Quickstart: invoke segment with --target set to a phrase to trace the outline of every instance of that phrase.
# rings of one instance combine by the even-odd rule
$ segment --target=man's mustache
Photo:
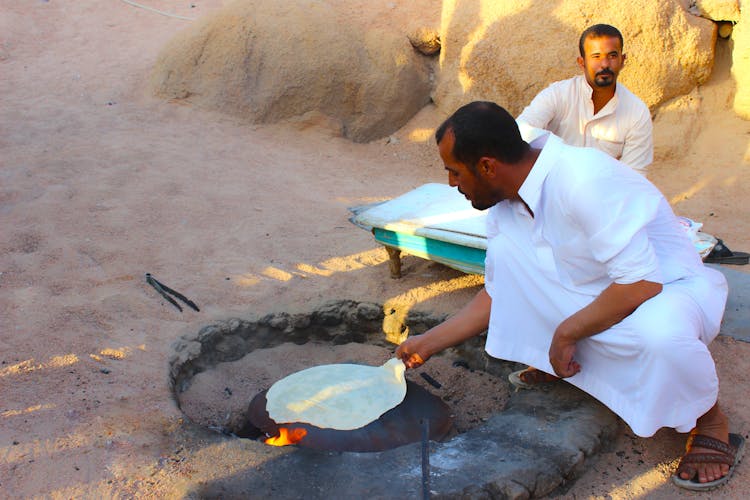
[[[607,74],[611,76],[614,76],[614,74],[612,70],[608,69],[604,69],[596,73],[596,76],[601,76]]]

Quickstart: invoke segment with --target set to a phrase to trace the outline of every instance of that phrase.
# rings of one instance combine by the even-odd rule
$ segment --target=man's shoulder
[[[630,105],[634,106],[648,110],[648,107],[643,100],[634,93],[627,88],[624,84],[618,81],[617,84],[617,89],[618,99],[622,101],[627,101]]]
[[[623,165],[610,155],[598,149],[590,147],[577,147],[566,144],[558,138],[552,136],[551,139],[554,150],[556,169],[566,179],[565,183],[569,186],[581,186],[604,179],[608,179],[622,168],[629,171],[633,170]],[[569,175],[572,171],[576,175]]]

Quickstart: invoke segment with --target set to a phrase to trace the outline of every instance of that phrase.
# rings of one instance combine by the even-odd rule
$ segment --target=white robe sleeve
[[[570,216],[574,218],[587,236],[590,250],[596,260],[606,265],[609,277],[616,283],[627,284],[643,280],[662,282],[658,259],[654,248],[648,237],[646,227],[656,216],[661,198],[658,192],[642,182],[640,178],[616,175],[607,177],[601,176],[579,183],[567,194],[570,198],[566,206],[571,207]],[[639,189],[621,190],[615,186],[626,182],[633,182],[639,184]],[[589,196],[589,193],[597,193],[597,196]]]
[[[653,137],[652,133],[653,127],[650,115],[647,108],[646,108],[634,126],[630,127],[625,138],[622,155],[619,160],[628,165],[639,172],[644,173],[649,165],[653,162]]]
[[[558,97],[551,85],[541,91],[522,112],[517,119],[520,128],[522,124],[532,128],[549,130],[551,123],[556,115],[559,102]]]

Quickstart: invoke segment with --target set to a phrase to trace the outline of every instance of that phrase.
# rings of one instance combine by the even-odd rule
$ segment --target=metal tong
[[[161,296],[176,307],[179,311],[183,311],[183,310],[179,303],[173,298],[169,294],[173,295],[196,311],[200,311],[197,305],[192,301],[180,293],[172,289],[155,279],[150,273],[146,273],[145,275],[147,283],[151,285]]]

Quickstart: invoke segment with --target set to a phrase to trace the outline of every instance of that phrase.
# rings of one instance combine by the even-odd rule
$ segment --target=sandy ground
[[[217,319],[271,311],[307,310],[324,300],[348,298],[444,313],[455,311],[477,291],[481,279],[407,256],[402,280],[389,279],[385,253],[368,234],[347,222],[349,206],[391,198],[427,182],[446,181],[429,134],[440,119],[428,108],[396,135],[398,142],[357,145],[333,136],[324,129],[304,125],[261,127],[152,98],[145,92],[145,80],[161,46],[189,21],[168,17],[118,1],[0,1],[0,424],[0,489],[3,497],[97,498],[120,497],[180,498],[195,483],[242,466],[242,458],[208,449],[175,459],[175,433],[183,416],[171,400],[166,374],[171,342]],[[723,238],[731,248],[750,250],[748,189],[742,178],[750,159],[750,125],[726,110],[733,89],[727,65],[717,64],[714,77],[704,89],[703,131],[679,158],[653,166],[651,176],[680,213],[704,222],[706,231]],[[612,449],[590,464],[588,471],[564,494],[564,498],[742,498],[750,488],[750,467],[743,463],[728,486],[710,495],[678,492],[668,481],[671,468],[681,449],[683,436],[664,430],[651,439],[635,438],[625,427]],[[722,337],[712,345],[722,383],[720,396],[735,432],[750,433],[746,380],[750,369],[750,345]],[[146,271],[196,301],[202,310],[178,312],[143,282]],[[195,18],[223,5],[221,0],[173,2],[150,0],[147,5]]]

